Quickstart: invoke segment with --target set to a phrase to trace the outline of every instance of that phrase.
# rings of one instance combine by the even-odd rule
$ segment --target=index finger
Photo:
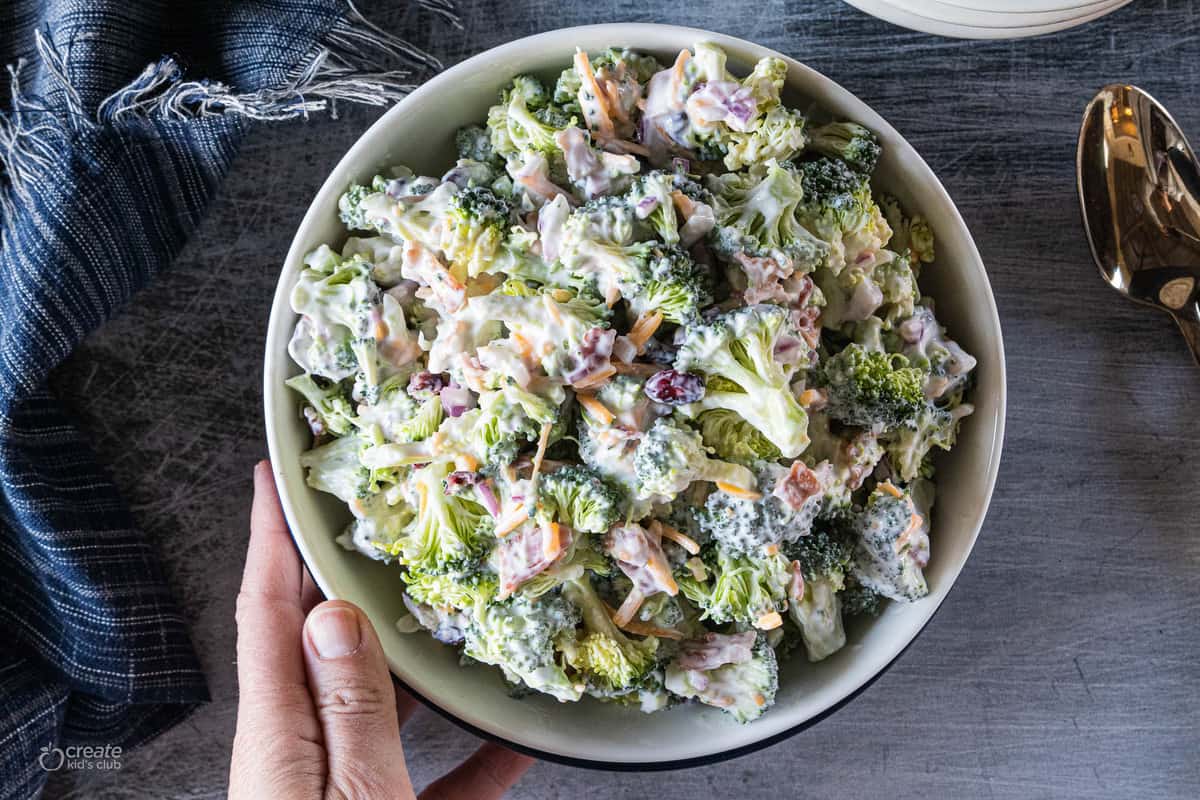
[[[249,545],[241,589],[242,594],[253,594],[299,601],[302,587],[303,570],[281,508],[269,460],[257,463],[254,472],[254,493],[251,514]]]
[[[297,688],[306,692],[307,678],[304,665],[301,638],[305,614],[301,605],[303,571],[280,507],[269,462],[263,461],[256,466],[254,475],[255,491],[251,516],[251,531],[242,585],[237,602],[237,639],[238,677],[243,706],[248,698],[275,697],[296,693]]]

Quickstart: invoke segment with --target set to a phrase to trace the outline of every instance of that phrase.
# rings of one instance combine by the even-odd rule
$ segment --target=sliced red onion
[[[638,201],[635,207],[636,216],[640,219],[644,219],[660,205],[658,198],[650,196],[647,196]]]
[[[476,491],[481,502],[493,518],[498,518],[500,515],[500,506],[497,498],[489,480],[484,480],[476,484]]]
[[[675,172],[682,173],[686,173],[690,172],[690,161],[687,159],[679,157],[675,157],[670,161]]]
[[[474,406],[474,398],[471,391],[454,383],[452,383],[441,390],[440,395],[442,406],[447,415],[453,418],[457,418]]]

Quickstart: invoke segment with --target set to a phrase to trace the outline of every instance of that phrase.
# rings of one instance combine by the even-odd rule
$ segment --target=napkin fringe
[[[291,120],[327,111],[336,119],[338,101],[384,107],[415,89],[414,78],[443,69],[439,59],[367,20],[350,0],[346,0],[346,10],[280,86],[239,93],[221,81],[183,79],[184,69],[174,57],[166,56],[147,66],[135,79],[103,100],[93,115],[87,114],[67,74],[68,56],[41,30],[34,34],[39,59],[55,85],[55,107],[50,107],[43,99],[22,93],[19,78],[25,60],[7,68],[11,76],[11,111],[0,113],[0,178],[6,178],[7,185],[0,185],[0,224],[14,216],[18,205],[31,202],[30,186],[48,174],[71,134],[102,126],[122,126],[154,121],[181,121],[229,115],[256,121]],[[452,0],[418,0],[418,6],[461,28]],[[398,60],[411,66],[380,70],[371,67],[385,60]]]

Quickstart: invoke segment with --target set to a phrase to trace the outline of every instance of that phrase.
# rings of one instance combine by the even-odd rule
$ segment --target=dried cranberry
[[[448,377],[443,374],[424,371],[412,374],[408,386],[409,395],[417,395],[427,392],[435,395],[440,393],[449,383]]]
[[[681,405],[699,401],[704,395],[705,388],[703,380],[699,376],[670,369],[658,372],[647,380],[644,389],[646,395],[655,402],[666,405]]]

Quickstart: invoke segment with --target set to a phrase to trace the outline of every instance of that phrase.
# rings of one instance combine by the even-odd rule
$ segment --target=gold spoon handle
[[[1183,336],[1189,347],[1195,361],[1198,366],[1200,366],[1200,322],[1178,315],[1173,315],[1176,322]]]

